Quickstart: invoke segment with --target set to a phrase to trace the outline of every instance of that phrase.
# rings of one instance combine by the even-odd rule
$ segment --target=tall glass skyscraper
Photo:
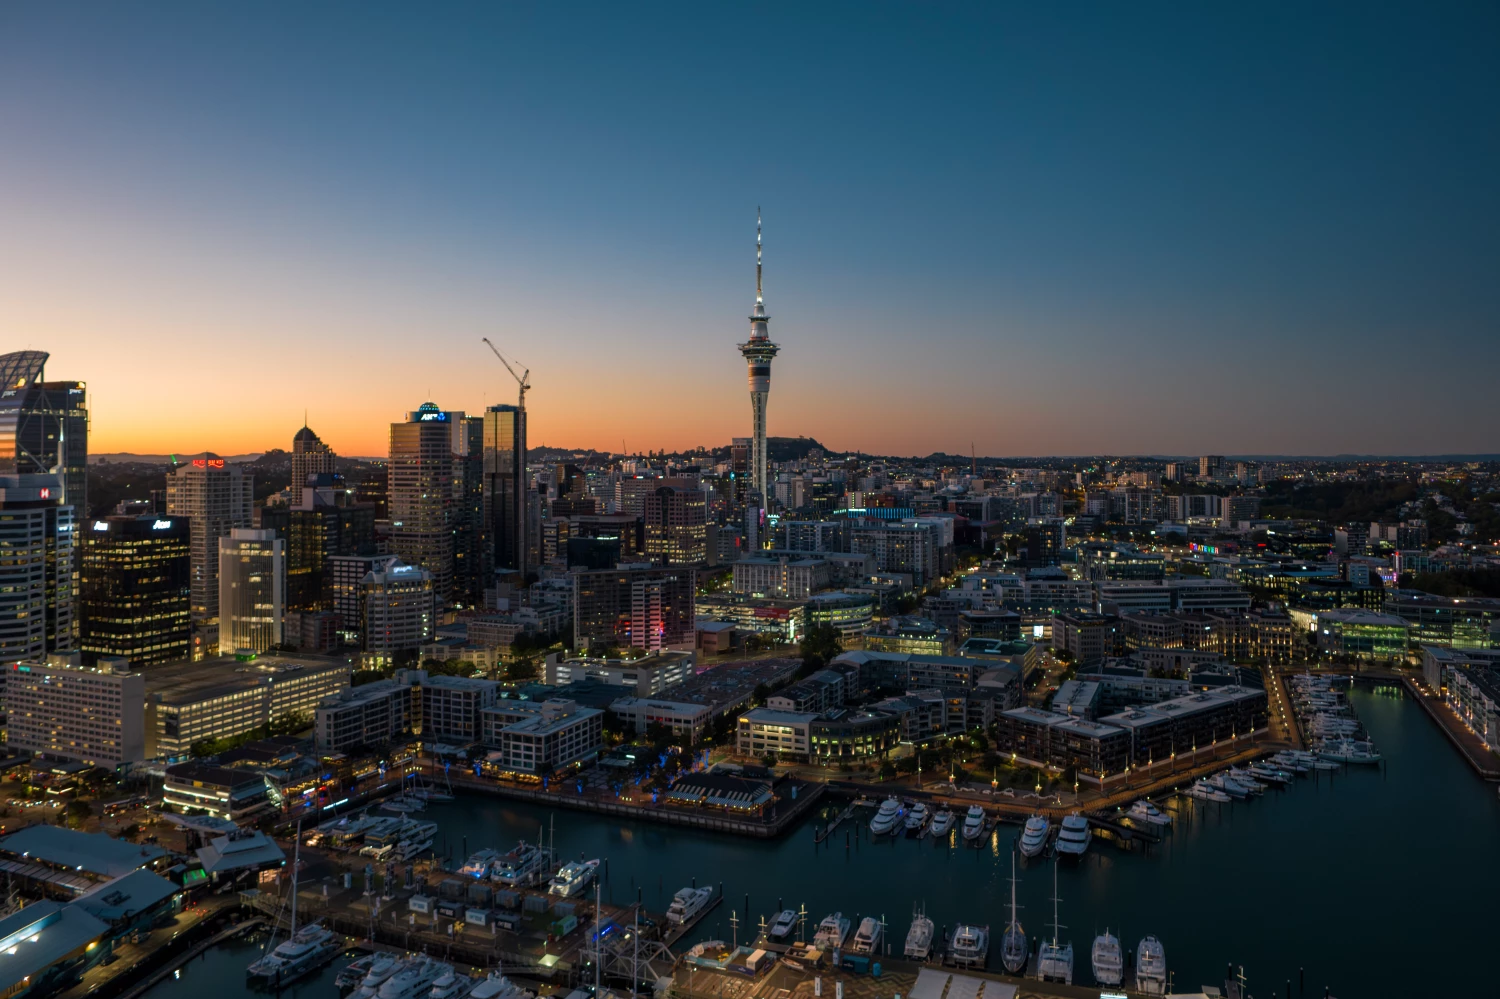
[[[493,570],[516,570],[524,580],[528,569],[529,535],[527,529],[528,500],[525,463],[526,451],[526,414],[516,406],[502,404],[489,407],[484,416],[484,498],[484,511],[491,561],[486,577],[490,577]]]
[[[149,515],[116,515],[85,522],[81,534],[82,568],[78,607],[81,630],[79,647],[90,663],[100,656],[123,656],[135,667],[187,659],[190,655],[191,533],[187,518]]]
[[[78,518],[87,517],[87,442],[88,422],[85,382],[43,382],[43,369],[49,353],[29,350],[0,355],[0,474],[57,474],[61,488],[57,501],[73,507]]]

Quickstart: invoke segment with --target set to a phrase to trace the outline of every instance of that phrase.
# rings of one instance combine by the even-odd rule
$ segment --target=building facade
[[[171,517],[187,517],[190,526],[191,568],[191,611],[195,624],[208,625],[217,622],[219,615],[219,540],[235,529],[252,527],[253,475],[249,470],[227,463],[215,454],[207,453],[187,460],[168,473],[166,478],[167,514]]]
[[[57,476],[32,474],[0,475],[0,663],[41,659],[49,654],[73,651],[77,642],[76,600],[77,566],[75,552],[76,526],[73,507],[59,503],[61,488]]]
[[[109,660],[96,667],[83,667],[75,656],[12,664],[4,668],[4,682],[8,719],[7,741],[11,747],[110,769],[147,759],[144,726],[145,681],[141,673],[131,672],[124,660]]]
[[[99,657],[122,657],[137,667],[190,658],[191,645],[191,532],[187,517],[112,516],[92,521],[81,533],[82,549],[78,611],[80,622],[80,649],[89,662]]]
[[[574,643],[579,647],[614,644],[624,647],[638,647],[648,651],[691,646],[694,640],[696,574],[692,568],[653,568],[643,567],[573,573]]]
[[[406,421],[391,424],[388,472],[388,492],[391,551],[409,565],[429,572],[437,598],[446,602],[454,586],[454,534],[456,518],[455,437],[463,438],[463,414],[443,411],[429,401],[407,415]]]
[[[285,544],[271,529],[235,529],[219,541],[220,629],[220,649],[227,654],[260,653],[282,643],[286,567]]]

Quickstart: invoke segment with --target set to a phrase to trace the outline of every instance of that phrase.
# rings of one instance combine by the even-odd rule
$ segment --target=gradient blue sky
[[[769,429],[874,452],[1093,453],[1500,451],[1494,386],[1500,347],[1500,5],[1071,5],[763,4],[603,5],[8,2],[0,8],[0,346],[50,349],[49,375],[91,383],[94,450],[235,452],[287,445],[303,414],[341,453],[383,454],[388,423],[427,398],[469,412],[513,397],[512,385],[478,341],[486,334],[532,367],[532,443],[630,449],[720,444],[749,430],[744,365],[736,350],[752,302],[755,205],[766,214],[766,296],[777,341]]]

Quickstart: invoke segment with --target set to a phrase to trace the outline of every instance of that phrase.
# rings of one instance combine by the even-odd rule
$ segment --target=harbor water
[[[1130,952],[1147,933],[1163,941],[1177,992],[1223,981],[1226,964],[1243,965],[1253,994],[1264,997],[1301,994],[1367,997],[1432,994],[1494,994],[1500,988],[1485,958],[1492,938],[1487,905],[1500,891],[1500,805],[1493,787],[1478,780],[1419,706],[1393,693],[1353,690],[1350,698],[1387,763],[1301,779],[1250,801],[1223,805],[1178,799],[1173,830],[1148,852],[1125,852],[1097,838],[1081,862],[1059,867],[1060,937],[1075,944],[1075,983],[1090,982],[1089,952],[1094,935],[1108,928]],[[850,821],[819,847],[813,833],[826,816],[814,816],[779,840],[767,842],[521,805],[483,796],[464,796],[426,811],[443,829],[438,845],[461,864],[464,851],[536,839],[540,827],[555,819],[555,844],[563,859],[599,858],[608,860],[607,898],[624,903],[640,892],[649,911],[664,912],[674,892],[689,883],[723,888],[727,899],[698,928],[694,936],[731,938],[730,911],[743,914],[748,893],[751,929],[779,905],[808,910],[808,935],[826,913],[883,917],[893,949],[899,950],[917,905],[939,925],[988,922],[997,937],[1007,918],[1011,849],[1020,826],[1003,824],[982,850],[902,838],[873,842]],[[212,952],[148,993],[152,999],[176,999],[207,988],[219,995],[244,990],[245,943]],[[1021,861],[1021,919],[1032,940],[1052,933],[1053,862]],[[298,995],[333,995],[331,970],[297,987]]]

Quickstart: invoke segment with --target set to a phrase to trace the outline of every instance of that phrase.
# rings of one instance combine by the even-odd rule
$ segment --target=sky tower
[[[771,362],[781,348],[769,340],[769,320],[764,307],[762,288],[762,245],[760,212],[758,208],[756,242],[756,300],[750,320],[751,330],[749,341],[739,345],[739,349],[746,360],[752,408],[752,439],[750,459],[751,489],[758,497],[758,502],[763,506],[767,503],[768,489],[766,434],[766,406],[770,383]]]

